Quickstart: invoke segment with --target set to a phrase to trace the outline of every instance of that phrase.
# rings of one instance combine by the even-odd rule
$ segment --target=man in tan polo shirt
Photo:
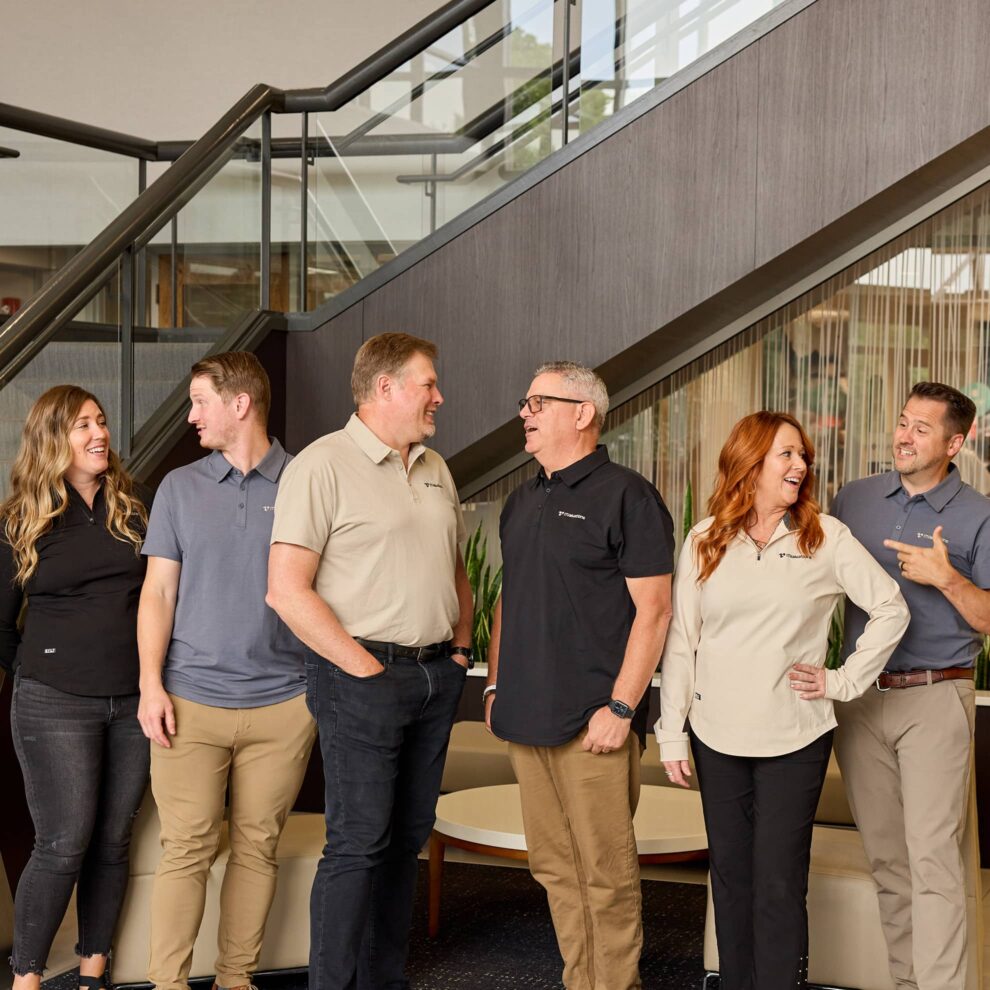
[[[311,903],[310,990],[395,990],[410,986],[404,975],[419,852],[432,829],[449,735],[471,658],[472,594],[458,546],[464,531],[457,491],[442,457],[422,445],[435,432],[435,414],[443,401],[433,363],[437,350],[433,343],[406,334],[386,333],[367,340],[358,351],[351,379],[357,410],[344,429],[317,440],[296,457],[283,476],[276,504],[270,559],[268,603],[312,652],[307,659],[307,703],[319,727],[326,782],[327,844],[314,881]]]

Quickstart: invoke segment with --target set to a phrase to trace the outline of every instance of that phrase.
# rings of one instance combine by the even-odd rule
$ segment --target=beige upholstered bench
[[[490,734],[480,721],[461,721],[453,726],[441,788],[442,792],[447,793],[471,788],[516,783],[508,755],[508,744]],[[651,732],[647,737],[647,748],[641,763],[641,780],[642,784],[669,786],[660,761],[657,743]],[[692,787],[697,788],[696,780],[692,777]]]
[[[308,965],[309,943],[309,908],[310,890],[325,840],[324,817],[317,814],[294,814],[289,817],[278,847],[279,875],[276,895],[269,918],[259,966],[260,971],[302,968]],[[149,792],[136,819],[131,849],[131,875],[114,946],[111,976],[115,984],[144,983],[147,979],[151,885],[160,856],[158,811]],[[215,972],[220,889],[229,852],[226,825],[222,829],[217,855],[208,877],[204,917],[193,953],[191,978],[210,976]]]
[[[809,982],[830,987],[853,988],[860,990],[895,990],[887,966],[886,948],[881,929],[876,891],[859,835],[856,829],[814,826],[808,900],[809,924]],[[704,946],[705,987],[719,968],[711,894],[709,887]]]
[[[453,726],[441,789],[446,793],[472,788],[516,783],[508,755],[508,744],[488,733],[483,723],[478,721],[461,721]],[[833,757],[830,763],[823,792],[816,815],[816,822],[834,825],[851,825],[853,821],[849,810],[837,765]],[[641,761],[641,782],[648,785],[673,786],[666,777],[659,759],[659,750],[655,737],[650,733],[647,737],[647,746]],[[692,789],[697,789],[697,777],[691,776]]]

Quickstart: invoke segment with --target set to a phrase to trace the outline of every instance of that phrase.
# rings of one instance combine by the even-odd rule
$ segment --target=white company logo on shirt
[[[567,512],[563,510],[558,510],[558,518],[563,517],[582,520],[586,520],[586,516],[578,514]]]
[[[932,534],[925,533],[918,531],[915,536],[919,539],[925,539],[934,542],[934,538]],[[947,546],[950,541],[943,535],[942,540]]]
[[[274,511],[275,506],[273,505],[263,505],[262,508],[264,512],[270,512]]]
[[[56,648],[45,648],[44,651],[45,654],[52,654],[56,653]]]

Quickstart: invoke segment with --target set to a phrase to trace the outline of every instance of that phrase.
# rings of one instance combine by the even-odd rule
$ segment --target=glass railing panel
[[[40,395],[53,386],[61,384],[79,385],[97,396],[107,416],[114,448],[119,450],[122,438],[120,432],[120,329],[117,320],[120,309],[120,285],[119,272],[116,267],[95,285],[88,300],[79,306],[72,318],[18,374],[0,390],[0,499],[7,494],[11,467],[19,446],[22,429],[30,408]]]
[[[483,167],[475,170],[470,195],[446,189],[451,174],[479,153],[478,133],[496,131],[508,118],[529,126],[530,139],[516,148],[517,168],[527,168],[552,151],[549,129],[554,20],[554,0],[492,4],[338,111],[311,115],[309,130],[312,156],[309,180],[307,308],[319,305],[430,234],[447,219],[502,185],[511,177]]]
[[[310,115],[309,127],[310,166],[307,172],[306,309],[326,301],[527,171],[563,145],[600,124],[786,0],[594,0],[557,4],[549,0],[507,0],[490,6],[336,112]]]
[[[134,199],[138,192],[138,160],[0,127],[0,147],[18,152],[18,157],[0,156],[0,316],[15,311],[37,292],[76,252],[88,243]]]
[[[569,91],[571,137],[587,131],[642,96],[786,0],[581,0],[579,13],[572,14],[571,47],[573,67]]]
[[[167,223],[135,258],[135,285],[145,278],[144,322],[140,318],[139,292],[135,291],[134,360],[134,430],[138,430],[188,372],[192,364],[204,355],[231,326],[261,305],[261,170],[257,152],[260,126],[247,134],[239,152],[181,209],[174,223]]]

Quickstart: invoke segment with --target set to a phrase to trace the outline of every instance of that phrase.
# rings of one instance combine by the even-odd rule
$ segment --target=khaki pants
[[[173,696],[177,731],[168,750],[152,743],[151,780],[161,822],[162,855],[152,889],[149,978],[157,987],[178,990],[187,987],[193,948],[203,915],[207,877],[217,850],[229,781],[229,857],[221,889],[216,982],[224,988],[249,984],[258,962],[266,922],[276,887],[276,849],[283,826],[301,785],[317,728],[306,707],[304,694],[288,701],[258,708],[230,709],[202,705]]]
[[[639,990],[639,963],[643,938],[639,866],[632,820],[639,795],[640,748],[638,738],[631,732],[625,747],[608,754],[595,755],[582,749],[583,731],[576,739],[557,747],[536,747],[510,743],[508,752],[520,787],[523,818],[532,875],[545,889],[564,965],[563,980],[566,990]]]
[[[835,707],[838,724],[835,746],[853,815],[859,827],[877,888],[892,977],[897,987],[924,990],[965,990],[967,950],[966,888],[962,849],[969,791],[970,757],[975,715],[975,695],[973,681],[958,680],[882,692],[871,686],[862,698]]]

